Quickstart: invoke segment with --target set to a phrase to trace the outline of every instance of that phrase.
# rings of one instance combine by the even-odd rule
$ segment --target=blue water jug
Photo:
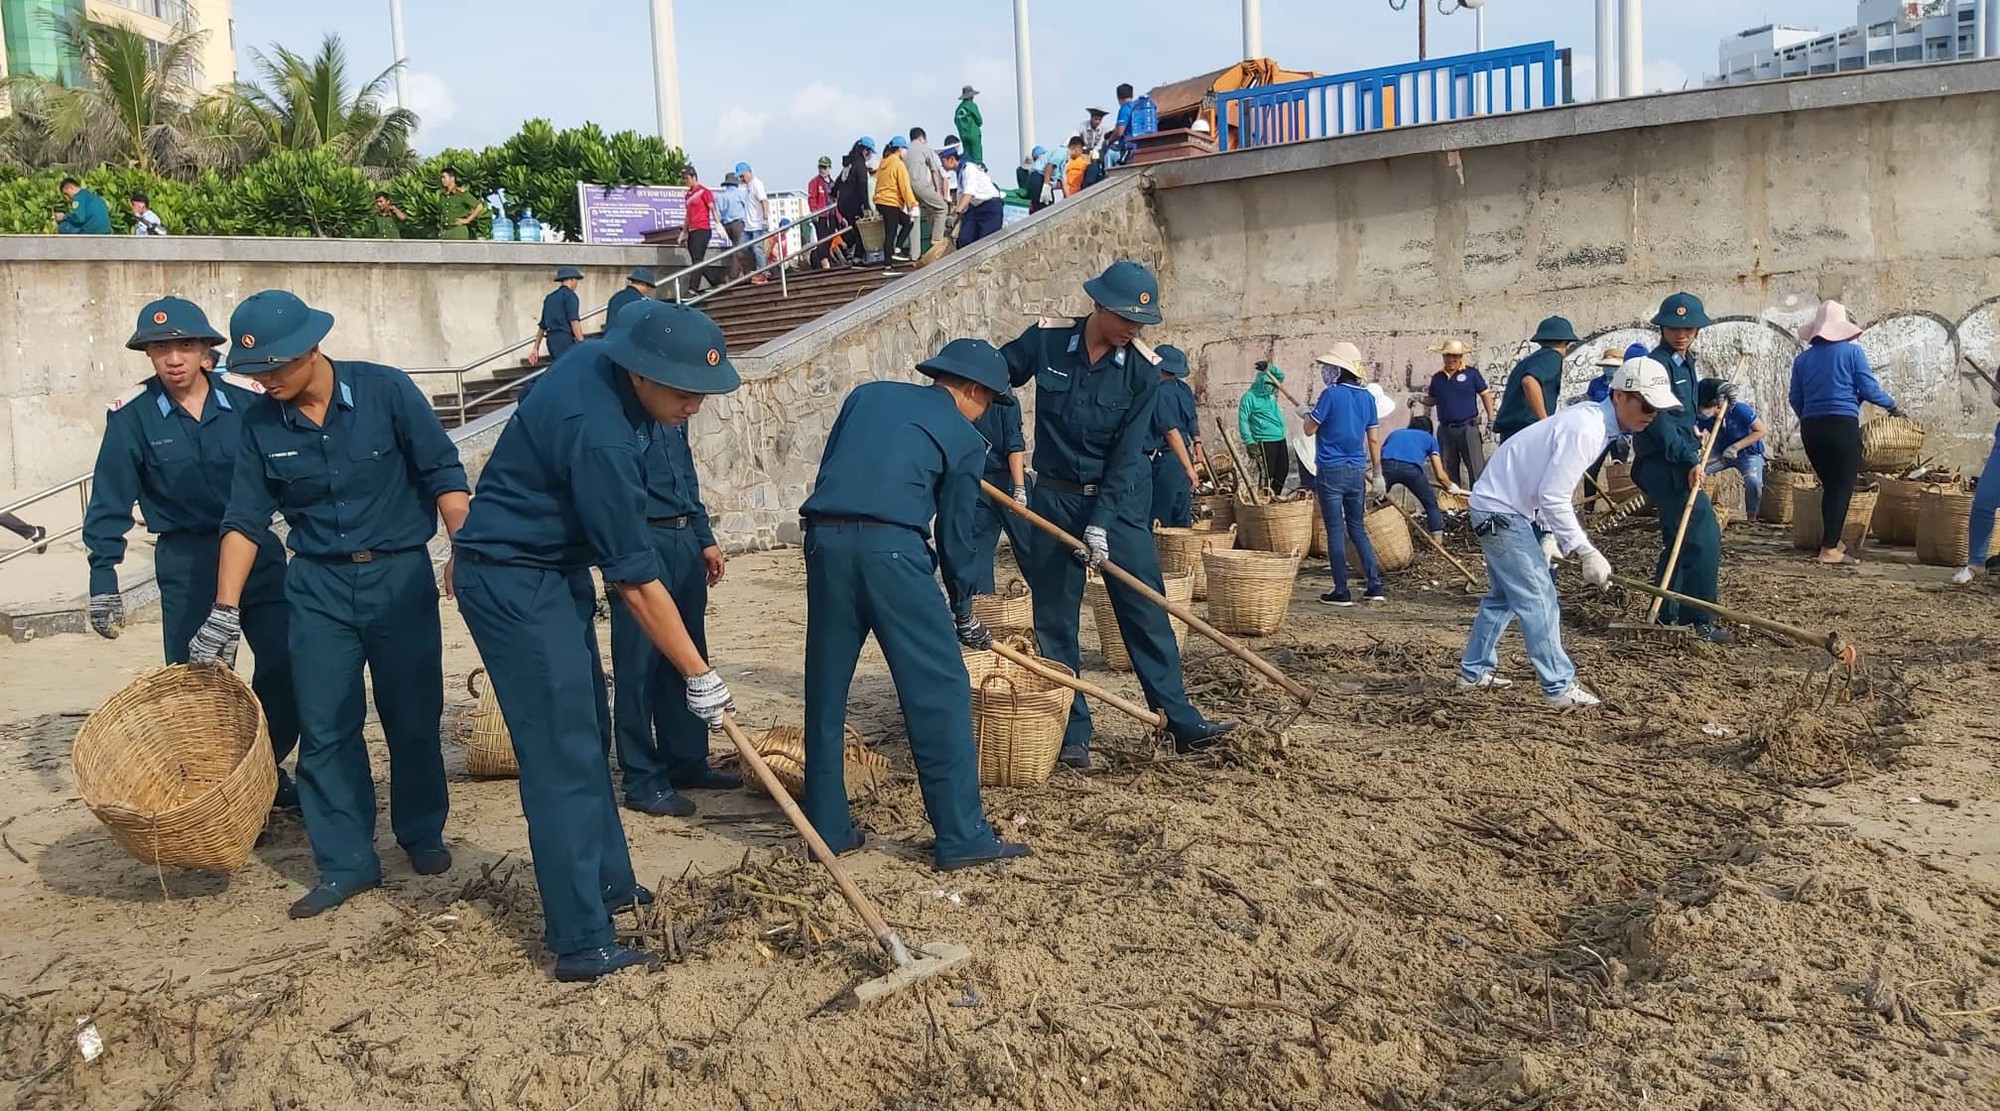
[[[495,241],[511,241],[515,239],[516,229],[514,222],[507,218],[502,211],[495,209],[493,213],[491,227],[491,239]]]
[[[524,209],[516,227],[516,238],[522,242],[540,242],[542,238],[542,225],[534,217],[531,209]]]

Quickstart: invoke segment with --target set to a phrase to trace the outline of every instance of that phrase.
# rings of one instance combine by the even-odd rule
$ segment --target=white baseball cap
[[[1682,408],[1681,400],[1673,391],[1668,371],[1662,364],[1649,357],[1642,356],[1627,360],[1613,373],[1610,383],[1611,390],[1635,393],[1657,410],[1670,410]]]

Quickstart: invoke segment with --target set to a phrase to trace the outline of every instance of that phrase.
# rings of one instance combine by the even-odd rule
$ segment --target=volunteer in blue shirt
[[[563,266],[557,270],[554,279],[556,286],[543,300],[535,338],[529,352],[529,363],[538,363],[545,340],[551,363],[583,338],[579,297],[576,291],[583,276],[581,270],[574,266]]]
[[[581,343],[519,409],[502,433],[480,477],[479,498],[456,539],[457,595],[461,612],[493,683],[521,767],[520,790],[555,979],[586,981],[626,967],[658,967],[657,955],[617,945],[610,915],[652,902],[653,895],[636,881],[612,788],[606,750],[610,717],[593,618],[593,564],[668,666],[685,679],[685,709],[714,728],[733,705],[727,686],[709,667],[662,577],[660,536],[648,526],[647,456],[654,438],[692,418],[709,395],[731,392],[740,384],[718,327],[697,309],[649,300],[624,309],[601,339]]]
[[[1489,426],[1494,420],[1495,404],[1490,388],[1479,369],[1465,365],[1472,348],[1461,340],[1452,339],[1434,349],[1442,355],[1443,367],[1432,375],[1419,404],[1434,411],[1443,466],[1450,481],[1470,484],[1476,481],[1485,466],[1485,449],[1481,429],[1481,415]]]
[[[2000,512],[2000,427],[1996,427],[1994,444],[1977,480],[1969,523],[1968,563],[1955,573],[1952,581],[1959,585],[1969,584],[1982,569],[1990,579],[2000,573],[2000,556],[1989,556],[1996,512]],[[2000,406],[2000,383],[1992,387],[1990,398],[1995,406]]]
[[[1663,542],[1653,580],[1658,583],[1666,568],[1684,513],[1688,522],[1669,590],[1711,602],[1717,599],[1722,534],[1704,487],[1705,462],[1693,421],[1697,400],[1698,361],[1693,346],[1701,329],[1711,324],[1700,299],[1685,291],[1666,298],[1650,323],[1661,329],[1661,345],[1648,355],[1667,369],[1672,389],[1681,407],[1666,411],[1633,439],[1633,480],[1657,510]],[[1662,624],[1687,624],[1712,643],[1731,644],[1735,636],[1707,613],[1666,602],[1657,617]],[[1687,509],[1689,497],[1694,499],[1692,510]]]
[[[1705,473],[1712,475],[1724,470],[1736,470],[1742,478],[1745,498],[1744,514],[1753,520],[1757,517],[1764,485],[1766,428],[1752,406],[1736,400],[1733,385],[1717,378],[1704,378],[1698,384],[1698,404],[1701,411],[1696,423],[1698,433],[1705,438],[1720,418],[1723,429],[1716,435]]]
[[[1832,565],[1855,565],[1841,537],[1861,466],[1860,406],[1869,402],[1896,416],[1901,412],[1895,400],[1883,389],[1864,351],[1856,341],[1862,330],[1852,323],[1844,306],[1831,300],[1822,303],[1798,337],[1806,346],[1793,362],[1788,401],[1800,424],[1800,435],[1805,453],[1820,482],[1823,529],[1818,561]]]
[[[968,676],[960,649],[990,650],[993,637],[970,612],[975,575],[972,518],[986,451],[972,424],[990,405],[1012,405],[1005,360],[985,341],[959,338],[916,368],[934,383],[866,382],[849,393],[830,431],[812,495],[802,504],[808,604],[805,673],[805,790],[800,804],[807,818],[836,853],[859,849],[866,833],[852,823],[844,777],[844,737],[850,686],[860,651],[871,633],[879,644],[897,690],[924,806],[935,833],[934,864],[947,871],[1028,855],[1028,846],[1000,841],[982,813]],[[941,574],[946,594],[941,600],[933,567]]]
[[[135,501],[156,539],[152,564],[159,589],[165,661],[188,663],[189,643],[215,600],[222,521],[228,500],[234,459],[242,444],[242,416],[260,400],[247,379],[207,372],[211,345],[225,342],[196,304],[168,296],[144,306],[126,348],[145,353],[155,373],[113,402],[94,469],[83,534],[90,565],[88,622],[98,635],[115,639],[125,611],[116,570],[124,557]],[[297,745],[299,728],[287,639],[288,605],[284,597],[285,559],[282,546],[267,532],[260,543],[241,597],[241,622],[257,661],[251,685],[263,707],[278,772],[277,806],[297,807],[297,788],[282,764]]]
[[[636,267],[628,275],[627,286],[612,295],[607,304],[604,323],[607,328],[616,317],[619,311],[629,304],[652,297],[657,283],[656,277],[651,269],[646,267]]]
[[[277,512],[289,525],[286,595],[291,605],[289,633],[301,734],[297,783],[320,882],[289,909],[294,918],[312,917],[381,882],[381,866],[374,847],[376,795],[365,738],[364,666],[371,681],[390,760],[391,826],[417,874],[440,874],[452,864],[442,836],[448,804],[439,733],[443,708],[441,635],[437,583],[428,548],[441,516],[451,533],[465,521],[469,490],[461,460],[427,399],[403,371],[373,363],[330,360],[320,346],[335,320],[287,291],[270,290],[244,300],[231,316],[230,368],[256,377],[266,396],[246,412],[221,539],[214,608],[190,641],[189,662],[208,665],[234,658],[246,588]]]
[[[1145,456],[1159,389],[1159,369],[1136,343],[1141,327],[1161,322],[1157,279],[1144,265],[1122,259],[1083,285],[1094,306],[1087,318],[1045,318],[1002,348],[1013,386],[1035,382],[1035,484],[1030,503],[1037,513],[1084,542],[1088,553],[1074,553],[1061,543],[1036,541],[1024,566],[1032,592],[1035,624],[1043,655],[1075,670],[1081,666],[1078,638],[1084,569],[1109,559],[1156,591],[1163,587],[1156,549],[1146,518],[1151,506],[1150,466]],[[1108,593],[1122,636],[1149,704],[1165,713],[1178,753],[1211,748],[1232,725],[1207,721],[1187,699],[1178,644],[1164,610],[1113,581]],[[1068,767],[1088,768],[1092,717],[1081,694],[1074,699],[1060,757]]]
[[[1018,404],[992,404],[972,423],[985,444],[984,481],[1010,493],[1017,503],[1027,506],[1029,497],[1025,465],[1026,447]],[[1017,567],[1026,570],[1028,545],[1038,542],[1032,528],[1019,516],[983,496],[975,504],[973,515],[973,589],[976,594],[994,594],[996,581],[995,560],[1000,534],[1005,531]]]
[[[1332,587],[1319,598],[1324,605],[1352,606],[1343,536],[1352,543],[1361,561],[1366,583],[1366,600],[1372,604],[1386,601],[1379,564],[1366,530],[1365,517],[1369,496],[1387,493],[1381,474],[1379,418],[1374,395],[1367,388],[1367,371],[1357,346],[1342,341],[1317,360],[1327,387],[1312,406],[1302,406],[1298,411],[1316,445],[1316,492],[1327,535]]]
[[[1443,518],[1431,479],[1435,476],[1438,487],[1458,496],[1466,492],[1451,481],[1442,464],[1440,446],[1432,431],[1432,423],[1428,417],[1416,415],[1411,417],[1407,427],[1390,433],[1384,440],[1380,451],[1383,480],[1390,487],[1400,485],[1409,490],[1423,506],[1428,530],[1435,539],[1443,539]]]
[[[1553,413],[1558,405],[1562,383],[1564,354],[1579,340],[1570,322],[1562,316],[1543,319],[1531,340],[1539,348],[1516,364],[1505,388],[1497,415],[1493,419],[1494,431],[1501,441]]]
[[[1193,430],[1197,422],[1195,396],[1185,380],[1190,371],[1186,355],[1178,347],[1163,344],[1155,350],[1159,358],[1160,384],[1153,424],[1153,434],[1147,453],[1151,460],[1152,505],[1150,519],[1163,526],[1184,528],[1192,525],[1192,493],[1198,481],[1195,465]]]

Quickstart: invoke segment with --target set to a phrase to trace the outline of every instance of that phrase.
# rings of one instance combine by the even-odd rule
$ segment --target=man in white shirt
[[[768,198],[766,188],[747,162],[740,162],[735,168],[746,195],[744,234],[746,239],[753,239],[769,231]],[[748,253],[754,256],[755,276],[752,280],[754,284],[762,284],[770,280],[764,272],[767,261],[768,240],[752,246]]]
[[[1645,430],[1660,411],[1681,407],[1666,368],[1645,357],[1628,360],[1611,377],[1611,395],[1602,402],[1573,404],[1507,438],[1474,485],[1469,504],[1470,517],[1485,556],[1490,585],[1481,605],[1461,660],[1457,687],[1466,691],[1512,685],[1495,674],[1500,636],[1517,616],[1546,704],[1559,708],[1598,705],[1599,699],[1576,683],[1576,669],[1561,645],[1559,600],[1549,568],[1561,554],[1579,558],[1587,583],[1607,587],[1612,569],[1578,522],[1572,499],[1584,473],[1615,438]]]
[[[1004,219],[1004,196],[981,165],[964,157],[959,147],[946,147],[938,152],[947,173],[955,177],[958,183],[958,199],[956,205],[958,216],[957,247],[962,249],[1000,230]]]
[[[138,236],[164,236],[168,234],[164,228],[160,217],[150,209],[149,197],[145,194],[136,192],[131,194],[129,200],[134,219],[134,228],[132,234]]]

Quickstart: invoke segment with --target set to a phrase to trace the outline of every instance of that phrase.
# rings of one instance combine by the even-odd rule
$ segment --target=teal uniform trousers
[[[608,592],[615,691],[614,713],[616,752],[626,798],[643,799],[698,777],[707,770],[709,728],[687,707],[685,679],[666,662],[615,589]],[[662,585],[668,590],[696,649],[706,658],[705,614],[708,592],[702,534],[692,527],[673,529],[655,527],[649,531],[660,563]]]

